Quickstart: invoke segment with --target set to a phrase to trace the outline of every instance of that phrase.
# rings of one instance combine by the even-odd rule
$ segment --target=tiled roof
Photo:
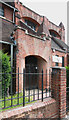
[[[63,50],[62,49],[59,45],[55,43],[55,40],[54,42],[52,38],[51,41],[51,48],[55,49],[59,51],[66,52]]]
[[[69,46],[61,40],[54,37],[52,37],[51,42],[51,47],[62,51],[66,51],[66,49],[69,53]]]
[[[1,0],[4,2],[14,7],[15,7],[15,5],[14,0],[9,1],[11,0]]]
[[[14,29],[14,25],[11,23],[4,20],[1,20],[0,18],[0,23],[2,23],[2,28],[0,25],[0,29],[2,32],[2,40],[7,42],[11,42],[12,44],[11,38],[10,40],[10,36]],[[1,33],[0,32],[0,34],[1,34]]]

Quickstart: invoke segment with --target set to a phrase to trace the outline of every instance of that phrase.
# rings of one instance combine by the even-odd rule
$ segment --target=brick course
[[[33,55],[37,57],[41,57],[40,58],[45,60],[46,62],[47,63],[42,62],[44,63],[40,62],[40,60],[38,61],[41,65],[42,68],[40,69],[44,68],[42,69],[46,72],[45,70],[48,69],[48,71],[51,65],[51,59],[50,61],[51,52],[51,40],[45,40],[47,41],[39,40],[38,38],[28,35],[25,34],[25,31],[24,31],[20,29],[16,30],[18,31],[18,40],[17,38],[18,47],[19,51],[16,56],[16,68],[17,70],[19,66],[21,74],[23,72],[23,68],[25,68],[25,57],[31,55]],[[20,89],[22,89],[21,85],[22,87],[23,85],[23,80],[22,82],[23,76],[22,79],[20,77],[20,82],[21,84]],[[18,88],[17,83],[18,83],[16,79],[16,85]],[[40,70],[39,72],[41,72]]]
[[[25,118],[59,118],[61,119],[66,117],[66,69],[64,68],[53,67],[52,69],[52,73],[51,86],[51,92],[52,98],[46,98],[42,103],[40,100],[35,103],[33,103],[24,107],[21,107],[5,111],[0,114],[0,119],[2,119],[2,118],[6,120],[8,117],[8,119],[12,119],[17,120],[15,119],[22,118],[20,119]]]
[[[27,106],[15,109],[14,109],[7,111],[1,113],[0,116],[0,120],[2,118],[6,120],[7,118],[13,120],[11,119],[18,120],[19,118],[23,119],[21,118],[58,118],[58,112],[56,104],[56,101],[55,100],[51,98],[48,98],[43,101],[45,102],[37,101],[36,103],[32,103],[32,104]]]
[[[66,77],[66,73],[65,69],[58,68],[53,68],[53,70],[55,69],[57,72],[57,76],[53,75],[51,86],[52,90],[52,97],[54,97],[54,99],[49,99],[43,102],[43,103],[38,101],[37,103],[32,105],[32,107],[28,106],[27,108],[25,107],[21,109],[21,107],[18,111],[18,109],[9,110],[11,111],[1,113],[0,117],[2,117],[2,114],[4,118],[6,118],[13,119],[21,117],[37,118],[64,118],[66,114]],[[24,28],[17,28],[16,32],[15,33],[15,38],[17,42],[17,46],[18,52],[16,55],[16,73],[19,66],[20,70],[20,74],[21,73],[23,72],[23,68],[25,68],[25,57],[31,55],[33,55],[42,59],[42,65],[40,61],[38,65],[40,67],[40,71],[42,66],[43,67],[45,73],[45,69],[47,69],[49,74],[49,68],[55,66],[55,63],[52,62],[52,55],[59,55],[59,57],[60,57],[64,56],[65,60],[65,67],[67,64],[67,55],[68,54],[64,53],[57,51],[56,50],[54,54],[52,50],[51,49],[51,38],[47,39],[44,42],[43,38],[39,38],[30,34],[26,34]],[[37,26],[36,31],[37,31],[39,26],[42,22],[43,20],[43,16],[41,16],[24,6],[20,3],[19,4],[15,3],[15,7],[17,7],[20,12],[17,13],[20,14],[22,23],[23,22],[25,22],[25,18],[29,18],[27,19],[31,20],[37,24]],[[60,36],[60,29],[62,33],[62,35],[61,40],[65,42],[65,36],[64,38],[65,31],[62,27],[62,29],[58,26],[57,26],[51,22],[45,17],[44,18],[45,24],[48,30],[53,30],[57,32]],[[13,16],[12,17],[13,12],[10,8],[4,7],[5,13],[5,17],[10,20],[12,20]],[[19,90],[21,91],[23,87],[23,77],[21,74],[20,79],[19,86]],[[18,86],[17,75],[16,78],[16,91],[18,90]],[[19,20],[20,19],[16,18],[16,24],[19,25]],[[39,84],[40,86],[41,89],[41,80]],[[62,66],[62,64],[59,64],[59,66]],[[9,26],[11,24],[10,22]],[[6,21],[5,23],[7,23]],[[9,34],[11,34],[10,32]],[[46,79],[45,77],[44,79]],[[46,84],[45,82],[44,84]],[[48,81],[48,78],[47,79]]]
[[[66,115],[66,69],[65,68],[61,68],[57,67],[56,69],[54,66],[53,70],[52,79],[51,85],[52,91],[52,97],[57,101],[57,105],[59,114],[59,118],[64,118]]]

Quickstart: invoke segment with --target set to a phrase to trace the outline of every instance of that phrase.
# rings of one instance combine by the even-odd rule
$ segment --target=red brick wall
[[[52,72],[52,78],[51,87],[52,91],[51,89],[52,93],[52,96],[56,101],[57,106],[59,114],[59,118],[65,118],[66,114],[66,69],[64,68],[53,67]]]
[[[19,118],[23,119],[21,118],[29,118],[27,119],[31,118],[29,119],[40,118],[58,118],[59,114],[58,116],[58,112],[56,102],[54,99],[48,98],[43,101],[45,102],[37,101],[36,103],[29,105],[28,106],[15,109],[8,111],[2,112],[0,115],[0,119],[2,119],[2,118],[6,120],[7,118],[12,119],[17,119],[18,120]]]
[[[21,11],[19,13],[23,21],[24,21],[24,17],[28,17],[33,19],[39,23],[40,25],[42,23],[43,17],[34,12],[29,9],[28,9],[21,4],[20,3],[16,4],[18,3],[15,3],[15,7],[19,9],[17,10]]]
[[[65,31],[66,30],[62,29],[62,34],[61,39],[64,43],[65,41]]]
[[[10,8],[6,6],[2,6],[4,7],[4,17],[5,17],[10,20],[12,21],[13,17],[13,10]]]
[[[32,20],[35,20],[35,22],[37,22],[39,25],[38,24],[36,29],[38,30],[38,27],[42,22],[43,21],[43,16],[40,15],[38,14],[24,6],[25,6],[19,3],[17,4],[17,3],[15,3],[15,7],[18,8],[18,9],[20,12],[18,14],[20,14],[21,17],[21,19],[24,22],[24,18],[28,17],[28,19],[32,19]],[[60,35],[60,30],[61,30],[61,27],[58,26],[51,22],[46,17],[44,17],[45,20],[44,20],[47,27],[50,30],[51,29],[55,31]],[[65,42],[65,30],[62,29],[62,36],[61,39],[62,39],[62,41],[64,41]],[[16,22],[17,24],[20,24],[18,23],[19,20],[16,18]],[[17,13],[16,13],[17,14]]]
[[[47,63],[44,59],[38,58],[38,62],[37,65],[38,63],[39,73],[42,73],[42,68],[43,70],[43,74],[44,72],[43,79],[43,84],[44,82],[43,86],[45,90],[46,86],[46,73],[45,75],[47,67]],[[42,75],[39,75],[39,87],[41,90],[42,86]]]
[[[35,55],[40,57],[44,59],[47,63],[46,64],[46,68],[49,69],[51,65],[51,59],[50,61],[51,53],[51,41],[49,40],[44,41],[35,37],[28,35],[25,34],[25,31],[19,29],[17,30],[18,32],[18,40],[17,38],[18,48],[19,52],[18,53],[16,56],[17,57],[16,60],[16,68],[18,68],[19,66],[21,74],[23,72],[23,68],[25,68],[25,57],[31,55]],[[20,89],[22,89],[21,85],[22,87],[23,85],[23,83],[20,78]]]
[[[46,65],[45,65],[46,67],[44,69],[48,68],[47,69],[49,74],[49,69],[51,66],[55,66],[55,63],[52,62],[52,55],[59,55],[59,57],[60,57],[64,56],[65,60],[65,67],[67,64],[66,65],[67,58],[65,54],[66,53],[63,53],[56,51],[54,54],[51,50],[51,40],[49,41],[50,40],[43,41],[35,37],[28,35],[25,34],[25,31],[19,29],[16,31],[16,35],[15,37],[17,40],[18,47],[19,51],[17,55],[17,60],[15,61],[17,61],[16,65],[18,69],[18,67],[20,68],[20,72],[23,72],[23,68],[25,67],[25,57],[31,55],[36,55],[42,57],[45,61],[46,59]],[[15,3],[15,7],[19,9],[17,10],[21,11],[17,13],[20,14],[21,18],[21,19],[24,23],[24,18],[28,17],[28,19],[32,19],[32,20],[40,25],[41,24],[43,20],[43,16],[41,16],[29,9],[20,3],[18,1],[18,5],[17,3]],[[45,19],[44,21],[48,29],[52,29],[57,32],[58,32],[58,35],[61,28],[51,22],[45,17],[44,18]],[[21,80],[20,82],[20,89],[22,88],[21,86],[23,86],[23,84]],[[20,19],[16,18],[16,23],[19,24],[19,20]],[[59,64],[59,66],[62,66],[62,64]]]
[[[8,111],[5,111],[0,114],[0,119],[2,119],[2,118],[6,120],[6,118],[12,119],[25,118],[59,118],[61,119],[66,117],[66,70],[67,69],[63,68],[58,67],[60,68],[53,67],[52,70],[51,86],[51,93],[52,97],[51,95],[52,98],[46,98],[42,103],[40,100],[35,103],[32,103],[32,104],[25,107],[15,108],[17,109],[12,109]]]
[[[19,50],[16,56],[17,56],[17,58],[16,63],[17,61],[16,66],[17,69],[19,66],[21,74],[23,72],[23,68],[25,68],[25,57],[30,55],[34,55],[39,56],[45,60],[46,62],[46,65],[44,65],[45,63],[43,63],[39,66],[44,66],[43,68],[45,72],[45,69],[47,69],[49,74],[49,68],[52,66],[52,67],[56,65],[55,64],[52,60],[52,55],[57,55],[60,57],[64,56],[64,63],[66,67],[67,63],[67,54],[57,51],[53,52],[51,49],[51,41],[49,40],[44,41],[32,36],[25,34],[25,31],[24,31],[20,29],[18,29],[16,33],[18,34],[17,39],[18,46],[18,50]],[[20,89],[22,89],[23,85],[23,81],[21,81],[22,76],[20,79]],[[62,65],[63,64],[59,63],[59,66],[62,67]],[[51,53],[52,51],[52,54]],[[47,79],[48,81],[48,78]]]

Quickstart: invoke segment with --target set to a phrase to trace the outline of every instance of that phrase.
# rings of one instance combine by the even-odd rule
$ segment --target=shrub
[[[11,74],[7,74],[11,72],[10,58],[7,54],[8,53],[2,53],[4,52],[0,51],[0,60],[2,63],[2,73],[6,73],[4,74],[2,74],[2,98],[4,96],[4,92],[6,96],[7,95],[7,91],[10,85],[11,79]],[[4,91],[5,89],[5,93]],[[5,86],[5,87],[4,88],[4,86]]]

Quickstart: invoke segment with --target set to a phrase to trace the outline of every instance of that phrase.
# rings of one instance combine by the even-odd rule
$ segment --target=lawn
[[[5,107],[7,107],[7,108],[4,108],[4,98],[3,99],[0,99],[0,112],[8,109],[14,108],[19,106],[23,106],[23,93],[19,93],[19,104],[18,104],[18,94],[16,94],[12,96],[13,100],[12,100],[12,105],[15,105],[11,107],[11,96],[8,97],[5,97]],[[31,102],[30,103],[28,97],[25,97],[25,106],[26,104],[30,104]],[[33,100],[33,97],[30,97],[30,101],[32,101]],[[29,102],[29,103],[28,102]],[[8,107],[9,107],[9,108]]]

